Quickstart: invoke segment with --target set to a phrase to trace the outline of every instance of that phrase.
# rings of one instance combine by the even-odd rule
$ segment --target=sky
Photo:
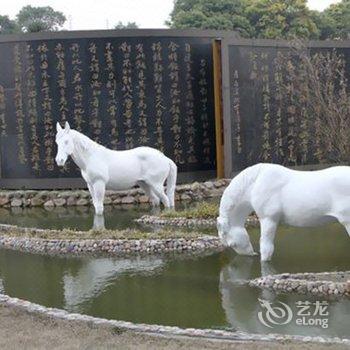
[[[72,30],[107,29],[112,29],[120,20],[124,23],[129,22],[136,22],[140,28],[162,28],[166,27],[164,23],[168,18],[173,6],[173,0],[0,0],[1,5],[0,10],[0,15],[8,15],[13,19],[22,7],[27,5],[38,6],[49,6],[64,13],[68,19],[64,27],[65,29]],[[331,4],[340,1],[334,0],[309,0],[308,4],[311,9],[322,10]]]

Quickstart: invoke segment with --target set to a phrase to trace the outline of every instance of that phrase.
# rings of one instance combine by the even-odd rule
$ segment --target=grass
[[[5,232],[0,232],[0,236],[7,237],[32,238],[67,240],[79,240],[92,239],[96,240],[109,239],[160,239],[183,238],[187,238],[188,239],[197,238],[204,235],[199,231],[189,231],[172,228],[164,228],[156,231],[148,232],[136,229],[116,230],[104,230],[98,231],[94,230],[86,231],[79,231],[70,229],[58,230],[52,230],[48,229],[36,231],[33,230],[25,232],[19,228],[14,227],[11,231]]]
[[[178,217],[190,219],[216,219],[219,214],[219,203],[202,202],[201,203],[197,203],[195,207],[190,208],[176,211],[172,210],[163,211],[160,215],[161,217],[172,218],[178,218]]]

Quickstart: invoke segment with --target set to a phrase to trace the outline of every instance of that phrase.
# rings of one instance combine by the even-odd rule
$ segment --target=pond
[[[276,252],[272,262],[261,267],[258,257],[240,257],[229,251],[215,253],[200,257],[173,255],[122,258],[66,257],[54,257],[4,250],[0,250],[0,278],[2,291],[10,296],[22,298],[43,305],[106,318],[153,324],[174,325],[182,327],[210,328],[236,330],[258,333],[281,333],[307,335],[337,336],[350,338],[349,330],[350,300],[346,299],[333,300],[294,294],[277,294],[249,287],[239,281],[257,277],[267,273],[337,271],[350,270],[350,240],[342,226],[335,224],[315,229],[301,229],[280,227],[276,239]],[[290,306],[294,314],[293,319],[287,324],[267,328],[259,321],[258,314],[262,309],[258,298],[276,302],[281,301]],[[327,312],[327,327],[296,324],[297,302],[306,300],[312,303],[328,301]],[[250,229],[253,245],[258,245],[258,230]]]
[[[0,208],[0,223],[4,224],[15,225],[22,227],[31,227],[49,229],[63,229],[67,228],[85,231],[92,229],[94,222],[94,208],[86,206],[77,206],[75,207],[55,207],[48,209],[38,207],[24,208]],[[106,229],[114,229],[141,228],[140,224],[133,221],[135,219],[147,214],[150,215],[159,213],[159,208],[152,208],[148,205],[141,205],[133,206],[128,205],[124,206],[105,206],[104,211],[104,223]],[[196,202],[183,202],[176,204],[176,208],[181,209],[193,207]],[[142,230],[152,230],[152,228],[142,225]]]

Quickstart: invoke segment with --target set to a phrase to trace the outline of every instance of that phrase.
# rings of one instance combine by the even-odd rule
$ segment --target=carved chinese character
[[[179,85],[179,72],[178,53],[177,51],[179,47],[176,43],[170,42],[168,46],[169,52],[168,56],[169,62],[168,68],[170,72],[169,75],[171,84],[170,87],[170,94],[171,102],[170,111],[172,115],[172,125],[171,129],[173,133],[174,145],[174,159],[175,163],[180,164],[184,163],[182,146],[181,139],[180,114],[180,101],[179,94],[180,96]]]
[[[31,151],[31,155],[30,157],[32,168],[35,172],[40,172],[40,163],[41,159],[40,154],[40,142],[38,133],[37,128],[38,121],[37,98],[37,89],[35,77],[34,56],[32,47],[28,44],[27,49],[28,64],[29,64],[26,84],[27,90],[27,105],[28,117],[30,129]]]
[[[40,65],[41,85],[41,89],[42,101],[41,106],[44,117],[44,126],[45,132],[44,139],[45,153],[44,162],[48,171],[54,171],[54,156],[53,152],[54,142],[54,135],[52,115],[52,100],[49,87],[49,81],[50,77],[47,70],[49,66],[47,53],[48,49],[46,43],[43,43],[38,46],[37,50],[40,54]]]
[[[5,95],[5,91],[2,85],[0,85],[0,132],[2,136],[6,136],[7,132],[6,131],[7,126],[5,116],[6,104]]]
[[[14,68],[15,88],[14,101],[15,107],[16,123],[18,151],[18,159],[21,164],[26,164],[27,160],[27,156],[25,150],[24,130],[25,128],[25,118],[23,110],[23,95],[22,91],[23,85],[22,87],[23,82],[22,79],[23,75],[22,70],[22,66],[19,48],[18,43],[14,47]]]
[[[162,94],[163,78],[163,72],[164,68],[163,66],[162,51],[162,47],[160,42],[152,43],[152,57],[154,74],[153,79],[154,86],[155,92],[156,126],[155,134],[157,135],[156,147],[163,152],[164,151],[163,128],[163,122],[162,120],[163,116],[163,112],[165,108]]]

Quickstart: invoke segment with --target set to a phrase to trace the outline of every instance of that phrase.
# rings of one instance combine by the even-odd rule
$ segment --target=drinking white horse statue
[[[281,221],[291,226],[304,227],[317,226],[328,222],[337,221],[344,225],[350,236],[350,166],[338,166],[316,171],[300,171],[292,170],[276,164],[257,164],[246,169],[236,176],[225,190],[221,200],[219,214],[217,220],[218,234],[224,244],[233,248],[238,254],[249,255],[255,255],[247,232],[244,226],[247,217],[253,210],[259,216],[261,230],[260,245],[261,261],[267,261],[271,259],[274,249],[274,240],[277,226]]]
[[[71,129],[67,121],[64,129],[57,122],[57,127],[56,142],[58,147],[56,159],[57,166],[64,166],[69,155],[80,169],[82,176],[86,182],[92,198],[96,215],[102,215],[105,192],[106,189],[119,190],[126,190],[138,185],[142,188],[149,197],[152,205],[158,206],[162,202],[165,207],[174,207],[174,197],[177,175],[177,167],[174,162],[159,151],[149,147],[140,147],[129,150],[119,151],[111,150],[97,143],[75,130]],[[167,187],[166,194],[164,191],[164,183],[166,179]]]

